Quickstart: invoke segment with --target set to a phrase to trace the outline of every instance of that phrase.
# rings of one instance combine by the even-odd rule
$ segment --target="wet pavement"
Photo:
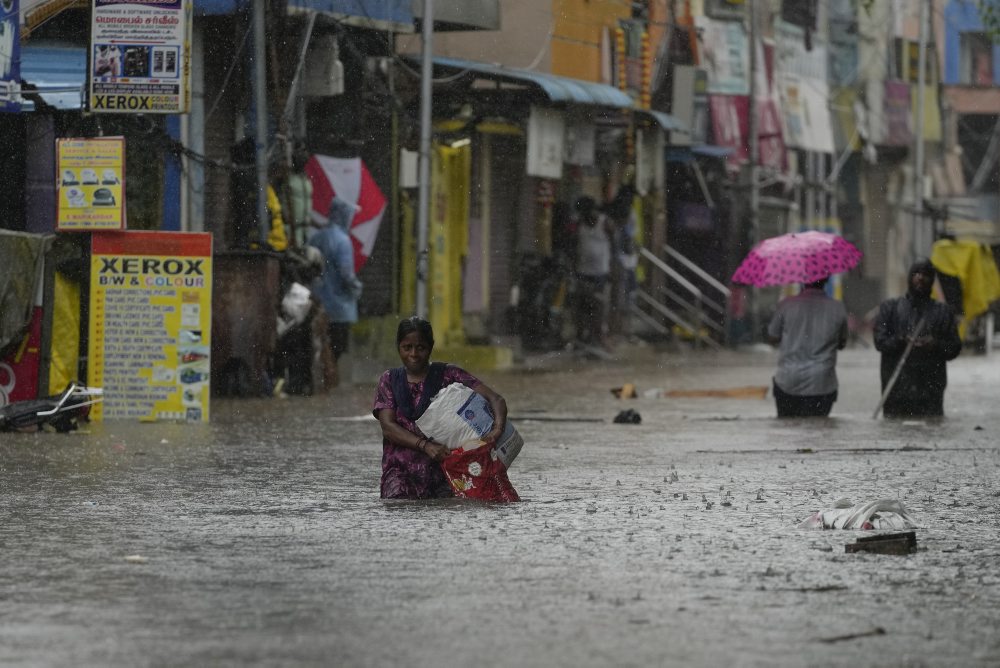
[[[524,502],[503,507],[464,502],[381,502],[378,497],[380,435],[369,411],[373,384],[338,389],[332,396],[284,400],[216,401],[210,426],[111,423],[89,426],[87,434],[0,434],[0,666],[723,666],[994,666],[1000,664],[1000,410],[1000,357],[964,356],[950,364],[945,420],[901,422],[871,419],[878,397],[877,354],[861,347],[841,353],[841,393],[830,420],[775,420],[773,400],[647,397],[646,390],[718,389],[770,384],[774,353],[665,351],[631,348],[620,361],[588,361],[567,355],[534,357],[526,368],[482,377],[509,400],[511,417],[527,443],[509,473]],[[844,496],[855,502],[900,499],[917,523],[918,553],[907,556],[844,553],[861,532],[803,530],[796,524]],[[640,425],[613,424],[614,414],[629,407],[642,414]],[[635,382],[640,397],[618,401],[608,389]]]

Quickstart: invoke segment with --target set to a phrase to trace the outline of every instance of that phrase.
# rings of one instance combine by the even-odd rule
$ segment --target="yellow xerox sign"
[[[193,422],[209,420],[212,271],[211,266],[212,235],[208,234],[165,232],[125,232],[95,234],[92,241],[88,358],[88,385],[103,388],[104,400],[92,410],[92,419],[176,420]]]

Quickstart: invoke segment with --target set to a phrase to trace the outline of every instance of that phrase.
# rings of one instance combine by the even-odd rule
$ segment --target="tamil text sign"
[[[91,46],[89,78],[89,107],[91,111],[117,113],[186,113],[189,109],[191,0],[94,0],[92,16]]]

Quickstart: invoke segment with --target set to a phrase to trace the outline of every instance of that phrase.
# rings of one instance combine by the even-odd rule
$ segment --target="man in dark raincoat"
[[[881,354],[881,384],[884,391],[910,340],[913,339],[913,346],[889,395],[884,402],[883,411],[886,417],[943,416],[943,397],[947,383],[946,362],[958,357],[962,346],[955,315],[949,306],[931,299],[931,291],[937,273],[929,260],[921,259],[911,265],[908,276],[908,291],[905,296],[884,301],[880,306],[874,329],[874,345]],[[914,339],[914,335],[921,320],[924,323]]]

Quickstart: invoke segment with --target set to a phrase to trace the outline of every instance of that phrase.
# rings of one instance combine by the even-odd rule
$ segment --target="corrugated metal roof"
[[[620,108],[633,108],[633,100],[628,94],[609,85],[563,77],[550,74],[466,60],[441,57],[434,57],[434,65],[458,71],[467,70],[494,80],[527,84],[537,87],[553,102]]]
[[[82,108],[86,79],[87,55],[84,47],[62,47],[21,44],[21,78],[38,88],[37,92],[46,103],[58,109],[65,110]],[[34,103],[26,98],[22,106],[22,110],[29,111],[34,109]]]

